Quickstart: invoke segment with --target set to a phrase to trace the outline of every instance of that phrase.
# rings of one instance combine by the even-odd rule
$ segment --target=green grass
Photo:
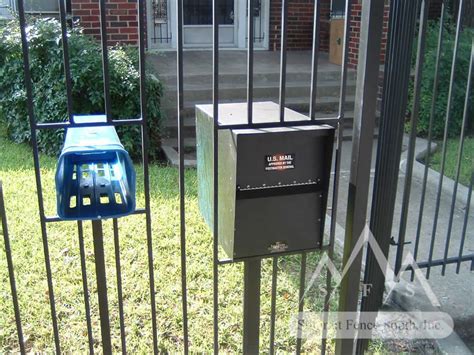
[[[4,133],[0,132],[0,177],[4,186],[11,241],[24,334],[28,351],[54,352],[43,250],[31,148],[25,145],[14,144],[6,140]],[[183,352],[180,274],[179,205],[177,169],[153,164],[150,170],[154,265],[159,348],[164,352]],[[87,352],[87,339],[77,226],[73,221],[48,224],[48,240],[59,327],[60,340],[64,351]],[[187,170],[186,175],[186,210],[190,351],[195,352],[212,352],[212,237],[198,211],[195,170]],[[120,240],[127,347],[129,352],[148,353],[152,351],[152,342],[146,234],[143,216],[130,216],[119,220]],[[243,272],[242,263],[222,266],[219,270],[220,349],[225,352],[241,352],[241,343]],[[294,352],[296,340],[289,332],[289,318],[298,311],[299,256],[280,258],[277,299],[276,347],[279,352]],[[0,352],[18,351],[14,318],[2,237],[0,243]],[[111,221],[105,221],[104,226],[108,289],[113,347],[116,352],[120,350],[120,337],[113,235]],[[85,222],[84,238],[95,350],[101,352],[100,331],[92,239],[90,223]],[[264,259],[262,275],[261,350],[268,351],[272,261]],[[41,170],[47,216],[55,214],[55,195],[54,184],[55,158],[41,156]],[[315,285],[305,300],[305,310],[321,310],[323,298]],[[137,206],[144,206],[143,179],[140,167],[136,165],[137,175]],[[309,352],[319,352],[319,338],[316,333],[315,341],[304,341],[303,350]],[[318,258],[317,253],[310,253],[308,261],[308,275],[315,269]],[[334,342],[329,342],[331,353]]]
[[[470,182],[471,176],[474,170],[474,137],[466,137],[464,143],[459,181],[464,185],[468,186]],[[445,165],[445,175],[455,180],[456,175],[458,150],[459,148],[459,139],[449,139],[447,145]],[[433,156],[431,159],[430,166],[435,170],[439,172],[441,169],[441,157],[442,153],[441,150],[442,142],[439,142],[440,148]]]

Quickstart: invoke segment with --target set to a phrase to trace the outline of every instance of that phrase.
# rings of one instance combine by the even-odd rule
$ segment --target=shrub
[[[455,25],[450,17],[445,24],[443,41],[440,60],[438,91],[435,106],[432,135],[434,139],[439,139],[443,137],[444,131],[452,61],[454,49],[455,31]],[[474,31],[468,28],[464,28],[460,37],[453,90],[453,99],[450,123],[448,127],[448,136],[453,137],[458,136],[461,128],[469,67],[472,39],[474,35]],[[426,37],[425,60],[422,79],[420,101],[420,106],[417,130],[419,135],[423,136],[427,136],[428,132],[433,92],[433,86],[435,73],[437,45],[439,30],[439,20],[434,20],[429,22]],[[468,127],[468,132],[473,130],[472,120]],[[414,96],[411,95],[411,102]]]
[[[55,19],[33,19],[27,29],[29,45],[30,66],[33,88],[35,117],[38,122],[55,122],[67,120],[66,96],[60,23]],[[0,110],[6,123],[9,137],[17,143],[30,141],[30,131],[27,110],[20,31],[17,20],[8,23],[0,29]],[[74,114],[104,114],[102,66],[100,44],[88,36],[83,34],[81,28],[68,29],[68,39],[72,86],[73,110]],[[110,48],[109,53],[110,92],[111,100],[111,114],[114,119],[131,118],[138,118],[140,114],[138,58],[137,48],[120,46]],[[147,107],[150,137],[150,149],[149,153],[152,158],[157,157],[162,116],[160,109],[160,101],[162,93],[162,85],[152,73],[147,72],[146,79]],[[58,154],[62,146],[64,130],[41,130],[38,134],[39,150],[50,155]],[[122,142],[133,158],[139,158],[141,151],[139,126],[122,126],[117,128]]]

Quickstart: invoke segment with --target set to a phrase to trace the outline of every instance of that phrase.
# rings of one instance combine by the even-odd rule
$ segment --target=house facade
[[[176,33],[176,0],[148,0],[146,8],[147,48],[152,51],[174,50],[177,46]],[[188,49],[203,49],[212,47],[212,0],[183,0],[183,37],[184,47]],[[247,24],[248,0],[220,0],[218,12],[220,27],[220,48],[237,49],[245,49],[247,45]],[[136,0],[106,0],[107,14],[108,40],[110,45],[121,44],[136,45],[138,40],[138,12]],[[254,0],[254,49],[275,51],[280,49],[281,37],[281,0]],[[312,42],[315,0],[289,0],[288,8],[287,46],[289,50],[308,50],[312,48]],[[320,28],[319,49],[324,53],[336,48],[336,57],[341,56],[337,51],[337,47],[342,48],[343,24],[346,0],[318,0],[320,8]],[[99,0],[65,0],[68,12],[84,29],[85,33],[100,38]],[[353,0],[349,15],[350,19],[349,65],[356,68],[357,62],[362,0]],[[49,15],[59,11],[57,0],[25,0],[25,8],[30,12]],[[384,16],[384,36],[382,40],[381,59],[383,63],[388,29],[388,1],[386,1],[386,10]],[[439,16],[442,0],[431,0],[430,5],[430,18]],[[11,3],[11,7],[15,8],[15,0],[0,0]]]
[[[152,0],[147,2],[146,14],[147,30],[147,45],[150,50],[164,50],[175,49],[177,45],[175,32],[176,26],[176,1],[170,0]],[[212,44],[212,0],[183,0],[183,40],[185,48],[209,48]],[[222,48],[246,49],[247,41],[247,0],[224,0],[219,2],[220,44]],[[255,0],[255,5],[253,10],[254,18],[254,48],[273,50],[279,49],[280,41],[281,9],[281,0]],[[137,4],[135,0],[110,0],[107,5],[108,9],[109,41],[114,42],[135,44],[137,39]],[[294,0],[289,3],[288,14],[288,49],[299,50],[311,48],[314,4],[314,0]],[[72,13],[73,17],[79,20],[86,32],[97,36],[100,32],[98,0],[71,0]],[[344,6],[344,1],[320,0],[321,16],[321,36],[320,45],[323,50],[328,50],[329,42],[329,23],[331,8],[338,4]]]
[[[149,50],[172,50],[176,48],[176,0],[149,0],[147,4],[146,12],[147,32],[147,45]],[[212,44],[212,0],[183,0],[184,47],[190,49],[210,48]],[[281,37],[281,0],[254,0],[254,48],[274,51],[280,49]],[[223,0],[219,2],[220,42],[221,48],[236,49],[245,49],[247,45],[247,0]],[[136,45],[138,38],[137,0],[107,0],[109,44],[123,43]],[[314,14],[314,0],[291,0],[288,6],[288,18],[287,45],[289,50],[307,50],[312,48],[312,41]],[[319,0],[320,12],[320,31],[319,46],[321,51],[328,52],[331,45],[331,28],[338,19],[340,26],[345,16],[345,0]],[[86,33],[100,37],[99,6],[98,0],[71,0],[72,15],[81,25]],[[357,66],[358,33],[360,25],[361,0],[354,0],[351,9],[351,41],[349,59],[351,66]],[[332,38],[334,45],[341,45],[341,32]],[[388,4],[385,19],[385,31],[388,23]]]

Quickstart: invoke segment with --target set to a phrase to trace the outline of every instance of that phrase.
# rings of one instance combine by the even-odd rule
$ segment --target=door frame
[[[227,49],[243,49],[247,48],[247,42],[246,38],[247,28],[247,16],[246,12],[247,0],[235,0],[234,9],[236,15],[234,18],[234,42],[233,46],[223,45],[220,47]],[[156,50],[160,51],[173,50],[177,49],[176,30],[176,1],[172,0],[168,0],[168,27],[171,39],[166,43],[154,43],[151,36],[147,36],[148,49],[153,51]],[[261,13],[263,16],[262,20],[263,34],[263,40],[259,43],[254,44],[255,49],[269,49],[270,11],[270,0],[262,0],[262,6]],[[151,34],[154,30],[154,26],[152,0],[146,1],[147,13],[147,32]],[[211,46],[195,45],[186,45],[185,49],[211,49]],[[225,27],[230,25],[221,25]]]
[[[237,19],[238,17],[238,43],[237,48],[242,49],[247,49],[247,39],[246,41],[247,33],[247,0],[236,0],[238,12]],[[261,0],[261,13],[263,16],[263,21],[262,25],[264,33],[264,37],[261,43],[254,43],[254,49],[269,49],[269,43],[270,21],[270,0]]]

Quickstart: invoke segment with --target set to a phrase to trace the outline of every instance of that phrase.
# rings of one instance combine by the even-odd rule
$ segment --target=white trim
[[[177,16],[175,15],[177,10],[176,7],[176,1],[170,0],[168,0],[168,17],[170,24],[171,42],[170,44],[171,48],[177,48],[177,35],[176,31],[177,27],[177,21],[176,23]]]
[[[243,49],[247,48],[247,43],[246,39],[247,35],[247,16],[246,12],[247,6],[247,0],[236,0],[238,7],[239,12],[238,13],[239,26],[238,27],[238,42],[237,46],[239,49]],[[262,26],[263,30],[264,38],[262,42],[254,46],[254,50],[262,49],[269,50],[270,19],[270,0],[262,0],[261,6]]]
[[[264,8],[264,23],[263,21],[264,34],[263,49],[269,50],[270,23],[270,5],[271,7],[270,1],[272,0],[262,0],[262,5]]]
[[[236,47],[240,49],[242,49],[246,48],[246,40],[245,42],[246,34],[246,27],[247,23],[246,18],[246,0],[237,0],[235,1],[235,5],[237,12],[237,16],[233,17],[237,19],[237,40]]]

